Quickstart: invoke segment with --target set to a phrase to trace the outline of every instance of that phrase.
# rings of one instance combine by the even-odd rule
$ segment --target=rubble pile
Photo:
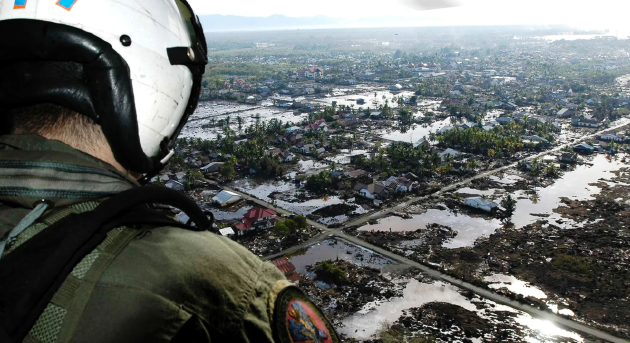
[[[344,269],[347,273],[347,281],[342,285],[336,285],[334,284],[326,285],[316,281],[305,278],[300,281],[300,287],[316,304],[321,304],[324,312],[334,321],[338,321],[361,310],[366,304],[385,300],[402,296],[403,286],[392,281],[392,279],[382,274],[380,270],[373,268],[360,266],[343,260],[329,261],[336,267]],[[311,270],[316,266],[309,266]]]

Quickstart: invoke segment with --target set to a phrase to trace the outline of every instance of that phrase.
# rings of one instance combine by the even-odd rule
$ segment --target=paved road
[[[508,298],[447,275],[401,256],[368,243],[356,237],[346,234],[340,229],[331,229],[307,218],[307,223],[324,232],[299,245],[290,248],[279,253],[264,257],[263,260],[269,260],[295,252],[334,235],[347,240],[355,244],[365,247],[408,266],[414,267],[433,277],[474,292],[484,297],[528,313],[535,317],[550,320],[559,325],[611,342],[630,343],[630,342],[616,337],[612,335],[577,322],[569,320],[551,313],[542,311],[537,308],[514,301]],[[432,195],[414,198],[390,208],[368,215],[347,223],[345,227],[360,225],[372,219],[377,219],[432,196],[447,192],[480,178],[486,177],[511,168],[515,167],[517,163],[512,164],[492,170],[444,187],[439,191]],[[580,141],[593,137],[606,131],[614,130],[629,124],[620,124],[620,125],[580,138],[545,152],[524,158],[521,161],[532,160],[561,150],[568,146]],[[225,190],[233,192],[261,206],[274,209],[283,214],[290,214],[290,212],[227,186],[220,186]],[[216,182],[209,180],[204,180],[210,183],[217,184]]]

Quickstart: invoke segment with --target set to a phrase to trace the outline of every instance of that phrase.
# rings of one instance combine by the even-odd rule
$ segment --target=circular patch
[[[274,310],[274,334],[276,341],[283,343],[333,343],[340,342],[339,338],[331,324],[317,307],[296,287],[287,287],[278,295]]]

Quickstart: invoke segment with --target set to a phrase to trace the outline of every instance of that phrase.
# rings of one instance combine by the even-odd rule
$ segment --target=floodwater
[[[343,149],[339,151],[342,153],[326,159],[328,160],[335,163],[344,165],[346,164],[350,164],[351,162],[351,157],[353,156],[364,155],[368,160],[370,155],[368,150],[354,150],[350,151],[349,149]]]
[[[488,236],[503,225],[498,219],[488,219],[480,217],[472,217],[465,214],[457,214],[449,210],[428,209],[426,213],[412,216],[412,219],[403,219],[399,217],[388,217],[380,220],[377,224],[372,225],[368,224],[358,229],[362,231],[394,231],[398,232],[405,231],[414,231],[433,223],[451,227],[454,230],[458,232],[457,236],[452,239],[445,242],[442,246],[450,249],[472,246],[477,239],[483,236]]]
[[[386,131],[381,135],[383,139],[411,143],[415,143],[423,138],[428,137],[430,133],[435,132],[446,126],[452,125],[451,120],[447,118],[448,119],[440,120],[428,125],[426,124],[415,124],[415,127],[409,130],[404,133],[400,130],[390,131]]]
[[[410,280],[407,284],[402,297],[392,299],[387,302],[366,304],[362,310],[343,320],[343,326],[337,330],[348,337],[360,340],[374,339],[384,324],[392,324],[408,309],[421,307],[425,304],[433,302],[444,302],[460,306],[467,310],[476,312],[480,317],[492,320],[496,312],[506,311],[518,314],[514,319],[514,323],[521,326],[527,335],[522,340],[532,342],[565,342],[567,337],[579,342],[584,342],[584,338],[574,332],[562,329],[558,327],[550,321],[538,319],[507,306],[497,304],[487,299],[477,300],[489,304],[488,308],[478,310],[476,305],[470,300],[460,294],[455,286],[441,282],[423,283],[416,280]]]
[[[497,274],[492,274],[494,275],[484,277],[484,281],[489,283],[488,287],[492,289],[496,289],[505,288],[511,292],[516,294],[520,294],[525,297],[531,297],[541,299],[546,299],[547,295],[540,289],[534,286],[532,286],[528,283],[520,280],[513,276],[509,275]]]
[[[408,91],[404,91],[393,93],[383,88],[377,90],[350,95],[345,95],[314,99],[313,102],[331,106],[334,100],[338,106],[342,105],[346,106],[350,106],[356,109],[363,108],[377,109],[380,106],[384,105],[387,100],[388,106],[392,108],[397,108],[398,104],[397,100],[401,98],[404,99],[409,98],[414,95],[414,92]],[[365,103],[361,105],[357,103],[357,99],[364,99]]]
[[[538,189],[537,196],[532,197],[523,191],[516,192],[513,196],[518,199],[516,209],[512,220],[517,229],[539,220],[542,216],[535,216],[531,214],[541,214],[545,216],[549,215],[549,220],[560,220],[561,216],[552,210],[564,205],[561,202],[561,198],[565,197],[574,200],[590,200],[595,199],[591,196],[600,192],[600,187],[588,185],[592,183],[597,183],[599,179],[609,179],[615,176],[611,172],[617,171],[621,168],[628,165],[621,162],[621,157],[616,162],[614,159],[609,161],[605,155],[596,155],[591,162],[594,166],[584,165],[579,165],[572,171],[567,172],[553,184],[545,188]],[[564,226],[568,228],[574,227],[575,223],[562,219],[565,223]]]
[[[477,195],[481,196],[484,195],[491,196],[489,195],[494,195],[496,191],[500,191],[496,189],[483,190],[479,190],[467,187],[465,187],[456,191],[456,193],[461,194],[466,194]]]
[[[476,306],[458,292],[456,287],[442,282],[426,283],[422,283],[416,280],[410,280],[403,292],[403,297],[393,299],[387,302],[377,304],[371,303],[366,304],[364,308],[354,315],[347,318],[342,322],[344,326],[338,329],[340,333],[353,338],[363,340],[369,339],[376,334],[383,324],[390,324],[396,321],[403,313],[403,311],[432,302],[446,302],[460,306],[471,311],[476,310]]]
[[[215,208],[211,208],[209,209],[213,214],[216,220],[238,220],[242,219],[245,214],[251,209],[254,208],[251,206],[244,206],[233,212],[222,211],[222,210]]]
[[[270,106],[256,106],[227,102],[206,102],[199,108],[194,113],[187,124],[182,130],[181,137],[193,137],[211,140],[217,138],[217,135],[224,135],[223,127],[217,123],[230,117],[230,129],[238,133],[239,132],[238,117],[242,119],[241,130],[242,130],[258,121],[268,121],[274,118],[280,120],[284,123],[288,122],[293,124],[297,124],[308,118],[308,114],[294,115],[292,111],[289,111]],[[212,124],[217,126],[209,127],[203,127]]]
[[[282,193],[285,195],[295,196],[298,188],[295,182],[275,181],[268,181],[261,184],[257,184],[250,179],[236,180],[233,184],[236,189],[255,197],[268,202],[273,202],[275,205],[292,213],[305,216],[317,210],[331,205],[342,204],[354,204],[354,198],[344,200],[337,196],[325,196],[321,198],[312,199],[300,202],[296,198],[296,202],[279,199],[273,199],[269,197],[272,193]],[[366,212],[359,205],[355,211],[358,215]]]
[[[498,183],[506,185],[511,185],[515,184],[520,181],[524,179],[523,178],[517,175],[511,174],[506,174],[501,177],[495,175],[489,176],[489,179]]]
[[[318,172],[329,167],[329,165],[325,163],[323,163],[313,160],[300,160],[298,163],[300,167],[300,172],[308,172],[308,174],[312,174],[316,172]]]
[[[305,275],[309,274],[306,270],[306,266],[313,265],[318,262],[326,260],[332,260],[339,259],[353,263],[357,265],[381,269],[385,266],[395,262],[382,256],[370,250],[341,239],[328,239],[310,246],[306,250],[287,256],[290,262],[295,266],[298,273]]]

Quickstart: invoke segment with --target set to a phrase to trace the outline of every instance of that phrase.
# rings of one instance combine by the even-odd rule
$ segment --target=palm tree
[[[242,129],[243,122],[242,117],[238,116],[237,117],[238,130],[239,134],[241,133]]]

